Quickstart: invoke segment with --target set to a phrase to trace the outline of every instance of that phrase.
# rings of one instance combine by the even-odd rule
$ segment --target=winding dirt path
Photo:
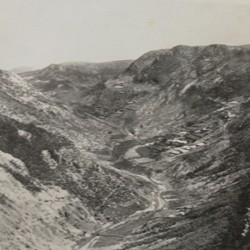
[[[154,191],[152,193],[151,197],[152,199],[149,206],[145,209],[136,212],[124,220],[120,222],[103,228],[99,230],[96,234],[92,236],[86,244],[82,246],[77,246],[80,248],[74,248],[80,250],[90,250],[95,249],[102,250],[108,250],[117,249],[120,247],[117,245],[113,245],[105,247],[95,247],[96,243],[100,240],[102,234],[105,236],[105,232],[109,230],[114,229],[132,221],[139,218],[141,214],[142,215],[148,212],[161,210],[165,207],[166,202],[162,196],[165,191],[167,191],[167,186],[169,185],[164,185],[161,181],[154,178],[155,177],[150,177],[150,178],[146,176],[141,174],[133,173],[127,170],[118,169],[104,162],[103,167],[118,173],[123,176],[127,177],[131,177],[143,180],[149,183],[154,187]],[[129,148],[123,157],[128,158],[136,156],[136,148],[143,146],[141,145]]]
[[[128,175],[145,180],[151,183],[155,188],[154,194],[152,195],[152,199],[151,203],[146,209],[138,211],[131,215],[129,217],[122,221],[118,223],[109,226],[99,231],[98,234],[105,234],[106,231],[109,230],[113,229],[126,223],[130,221],[147,212],[160,210],[164,207],[166,203],[164,199],[163,200],[162,195],[167,189],[165,185],[164,185],[158,180],[141,175],[129,172],[125,170],[117,170],[116,168],[116,171],[125,176]],[[92,237],[88,243],[77,249],[82,250],[86,250],[97,249],[95,245],[101,237],[97,235]],[[98,247],[99,250],[103,249],[104,250],[118,249],[117,246],[114,248],[116,246],[109,246],[107,247],[101,247],[103,248]]]

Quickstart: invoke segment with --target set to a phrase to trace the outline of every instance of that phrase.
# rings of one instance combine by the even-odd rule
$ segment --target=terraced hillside
[[[115,165],[118,169],[146,176],[155,186],[154,198],[149,210],[127,219],[124,224],[105,229],[88,244],[85,249],[176,249],[223,249],[249,249],[249,181],[248,144],[249,74],[250,50],[248,46],[232,47],[221,45],[212,45],[205,47],[195,47],[179,46],[158,55],[154,61],[143,69],[128,75],[124,74],[120,79],[105,82],[105,91],[115,91],[124,92],[123,99],[118,102],[121,106],[121,110],[112,111],[102,118],[106,121],[119,123],[122,128],[130,133],[129,141],[124,140],[118,145],[114,145],[113,154]],[[105,102],[102,102],[101,108],[105,109]],[[119,84],[118,91],[115,84]]]

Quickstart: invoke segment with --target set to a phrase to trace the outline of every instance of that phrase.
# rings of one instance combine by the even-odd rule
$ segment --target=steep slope
[[[159,192],[155,201],[155,210],[140,214],[124,224],[108,230],[102,234],[107,235],[113,240],[107,240],[103,237],[95,238],[90,245],[95,249],[106,249],[139,250],[143,249],[156,250],[166,249],[183,250],[195,249],[210,250],[214,249],[241,250],[249,249],[250,245],[249,224],[249,209],[250,205],[249,194],[250,183],[249,174],[249,114],[250,46],[236,46],[212,45],[201,47],[178,46],[163,53],[141,70],[127,76],[123,75],[123,82],[119,79],[109,81],[104,84],[109,91],[115,91],[115,86],[119,83],[125,93],[120,99],[126,99],[129,93],[132,97],[129,102],[125,102],[121,113],[108,113],[105,120],[111,122],[115,122],[134,134],[133,141],[123,141],[123,148],[115,147],[113,151],[117,159],[115,166],[120,169],[147,175],[158,187]],[[120,238],[113,237],[114,232],[118,233]],[[105,102],[101,108],[105,108]]]
[[[186,136],[175,134],[175,140],[163,140],[159,143],[155,142],[153,146],[147,148],[151,155],[147,153],[147,157],[154,158],[152,154],[153,148],[161,155],[156,162],[144,164],[144,168],[151,168],[159,174],[163,183],[168,180],[173,188],[163,195],[166,205],[164,209],[156,213],[155,218],[148,221],[125,239],[127,243],[121,249],[207,249],[227,249],[231,250],[248,249],[250,245],[249,228],[249,176],[250,172],[248,154],[249,138],[249,119],[248,115],[249,109],[249,101],[242,105],[237,117],[228,122],[222,122],[218,116],[213,115],[207,120],[197,120],[190,130],[186,129]],[[206,122],[213,119],[218,120],[221,124],[202,131],[206,126]],[[137,153],[143,157],[143,150]],[[139,161],[140,157],[135,160]]]
[[[114,77],[105,81],[102,81],[97,85],[87,91],[83,92],[77,103],[74,104],[75,112],[76,114],[80,115],[86,112],[90,113],[102,119],[105,119],[112,115],[116,116],[126,111],[128,104],[132,104],[136,102],[146,96],[147,94],[152,92],[152,88],[155,89],[155,87],[144,84],[144,86],[140,86],[136,88],[134,83],[132,87],[133,77],[143,71],[143,69],[153,64],[156,59],[161,55],[166,54],[168,50],[160,50],[158,51],[151,51],[143,55],[139,58],[131,63],[118,77]],[[130,114],[128,117],[121,120],[130,120]],[[130,112],[126,112],[127,115]],[[131,109],[128,107],[129,111]]]
[[[1,249],[71,249],[71,245],[82,238],[85,233],[89,235],[107,222],[111,223],[126,217],[140,209],[144,209],[147,204],[147,191],[144,186],[148,186],[150,191],[150,185],[143,180],[134,178],[114,169],[109,162],[98,157],[95,151],[109,149],[107,142],[110,136],[109,132],[111,129],[114,135],[122,132],[116,129],[89,117],[83,121],[72,114],[71,110],[57,104],[50,98],[35,90],[31,85],[15,75],[5,71],[0,71],[0,139],[0,167],[1,175],[0,190],[1,194],[0,205],[1,224],[0,229],[0,243]]]
[[[134,77],[134,82],[146,83],[159,86],[159,92],[153,93],[148,101],[143,103],[136,111],[135,116],[136,132],[139,137],[147,137],[154,135],[159,135],[157,139],[151,139],[154,145],[143,147],[137,151],[141,157],[145,156],[158,160],[154,163],[145,164],[150,168],[156,169],[161,175],[162,180],[169,179],[175,194],[173,199],[167,200],[174,194],[166,193],[165,199],[167,203],[166,209],[159,213],[157,218],[147,223],[136,231],[136,235],[128,237],[128,244],[123,249],[219,249],[249,249],[249,194],[248,196],[250,184],[249,180],[248,143],[248,99],[250,93],[249,84],[250,50],[248,46],[238,47],[231,47],[218,45],[203,47],[194,47],[178,46],[161,56],[150,66]]]
[[[226,103],[238,98],[241,99],[248,95],[249,91],[249,87],[246,83],[249,79],[249,72],[248,68],[249,56],[249,46],[236,47],[220,45],[210,45],[212,46],[199,47],[177,46],[161,55],[148,66],[138,73],[134,74],[131,79],[122,86],[128,85],[129,91],[138,95],[147,94],[142,98],[134,100],[125,107],[135,112],[131,119],[138,134],[148,134],[148,132],[158,134],[162,131],[171,129],[170,124],[176,128],[179,119],[182,124],[184,119],[186,123],[190,123],[201,115],[214,110],[225,107]],[[128,114],[126,112],[119,115],[117,120],[122,120],[120,116],[124,116]],[[150,90],[146,93],[145,88]]]

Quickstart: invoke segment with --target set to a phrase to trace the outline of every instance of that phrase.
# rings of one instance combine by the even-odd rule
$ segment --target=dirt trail
[[[143,214],[147,212],[160,210],[161,209],[165,206],[166,202],[165,201],[162,197],[163,191],[164,193],[167,189],[168,188],[164,185],[158,180],[151,178],[149,178],[143,175],[132,173],[128,171],[124,170],[119,170],[112,167],[108,167],[116,171],[125,176],[129,175],[132,176],[136,178],[140,178],[151,183],[155,188],[154,194],[152,195],[152,199],[151,203],[146,209],[138,211],[130,216],[124,220],[120,222],[109,226],[99,231],[99,234],[105,234],[106,230],[110,230],[129,222],[134,219]],[[77,249],[82,250],[86,250],[97,249],[94,247],[100,238],[100,236],[96,235],[85,245]],[[101,249],[106,250],[104,249],[111,250],[112,246],[107,246],[109,247],[97,248]],[[112,249],[117,249],[118,248],[114,248]]]
[[[162,195],[166,190],[167,192],[167,188],[166,186],[162,184],[163,183],[155,179],[151,178],[151,181],[157,185],[158,192],[156,198],[155,206],[154,210],[159,210],[163,208],[165,206],[166,202],[162,197]]]
[[[91,238],[84,246],[79,246],[78,250],[82,250],[101,249],[105,250],[118,249],[118,245],[113,245],[106,247],[95,247],[96,243],[100,240],[102,234],[104,234],[108,231],[116,228],[125,226],[125,224],[130,223],[136,219],[137,219],[142,215],[146,213],[163,209],[166,203],[162,196],[165,191],[167,191],[169,185],[167,182],[165,185],[159,180],[154,177],[148,177],[142,174],[133,173],[129,171],[115,168],[109,164],[105,164],[103,161],[103,167],[111,170],[118,173],[123,176],[127,177],[127,176],[143,180],[150,183],[154,187],[154,191],[152,193],[150,205],[145,209],[136,212],[124,220],[120,222],[103,228],[96,232],[96,235]],[[138,145],[140,146],[135,146],[128,149],[126,153],[130,153],[136,151],[137,147],[141,147],[143,145]],[[130,137],[135,137],[131,134],[129,134]]]

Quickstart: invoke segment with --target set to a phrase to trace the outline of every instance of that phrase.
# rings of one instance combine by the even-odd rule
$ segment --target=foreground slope
[[[89,235],[102,225],[125,218],[139,209],[143,209],[148,203],[146,196],[140,188],[146,184],[141,179],[137,180],[114,169],[108,161],[99,159],[94,151],[104,149],[108,150],[109,146],[106,142],[111,128],[114,134],[121,132],[90,117],[83,121],[72,114],[71,110],[57,104],[53,100],[34,89],[31,85],[12,73],[0,70],[0,138],[0,169],[1,173],[0,192],[0,218],[1,222],[0,231],[0,243],[1,249],[71,249],[71,245],[82,238],[85,234]]]

